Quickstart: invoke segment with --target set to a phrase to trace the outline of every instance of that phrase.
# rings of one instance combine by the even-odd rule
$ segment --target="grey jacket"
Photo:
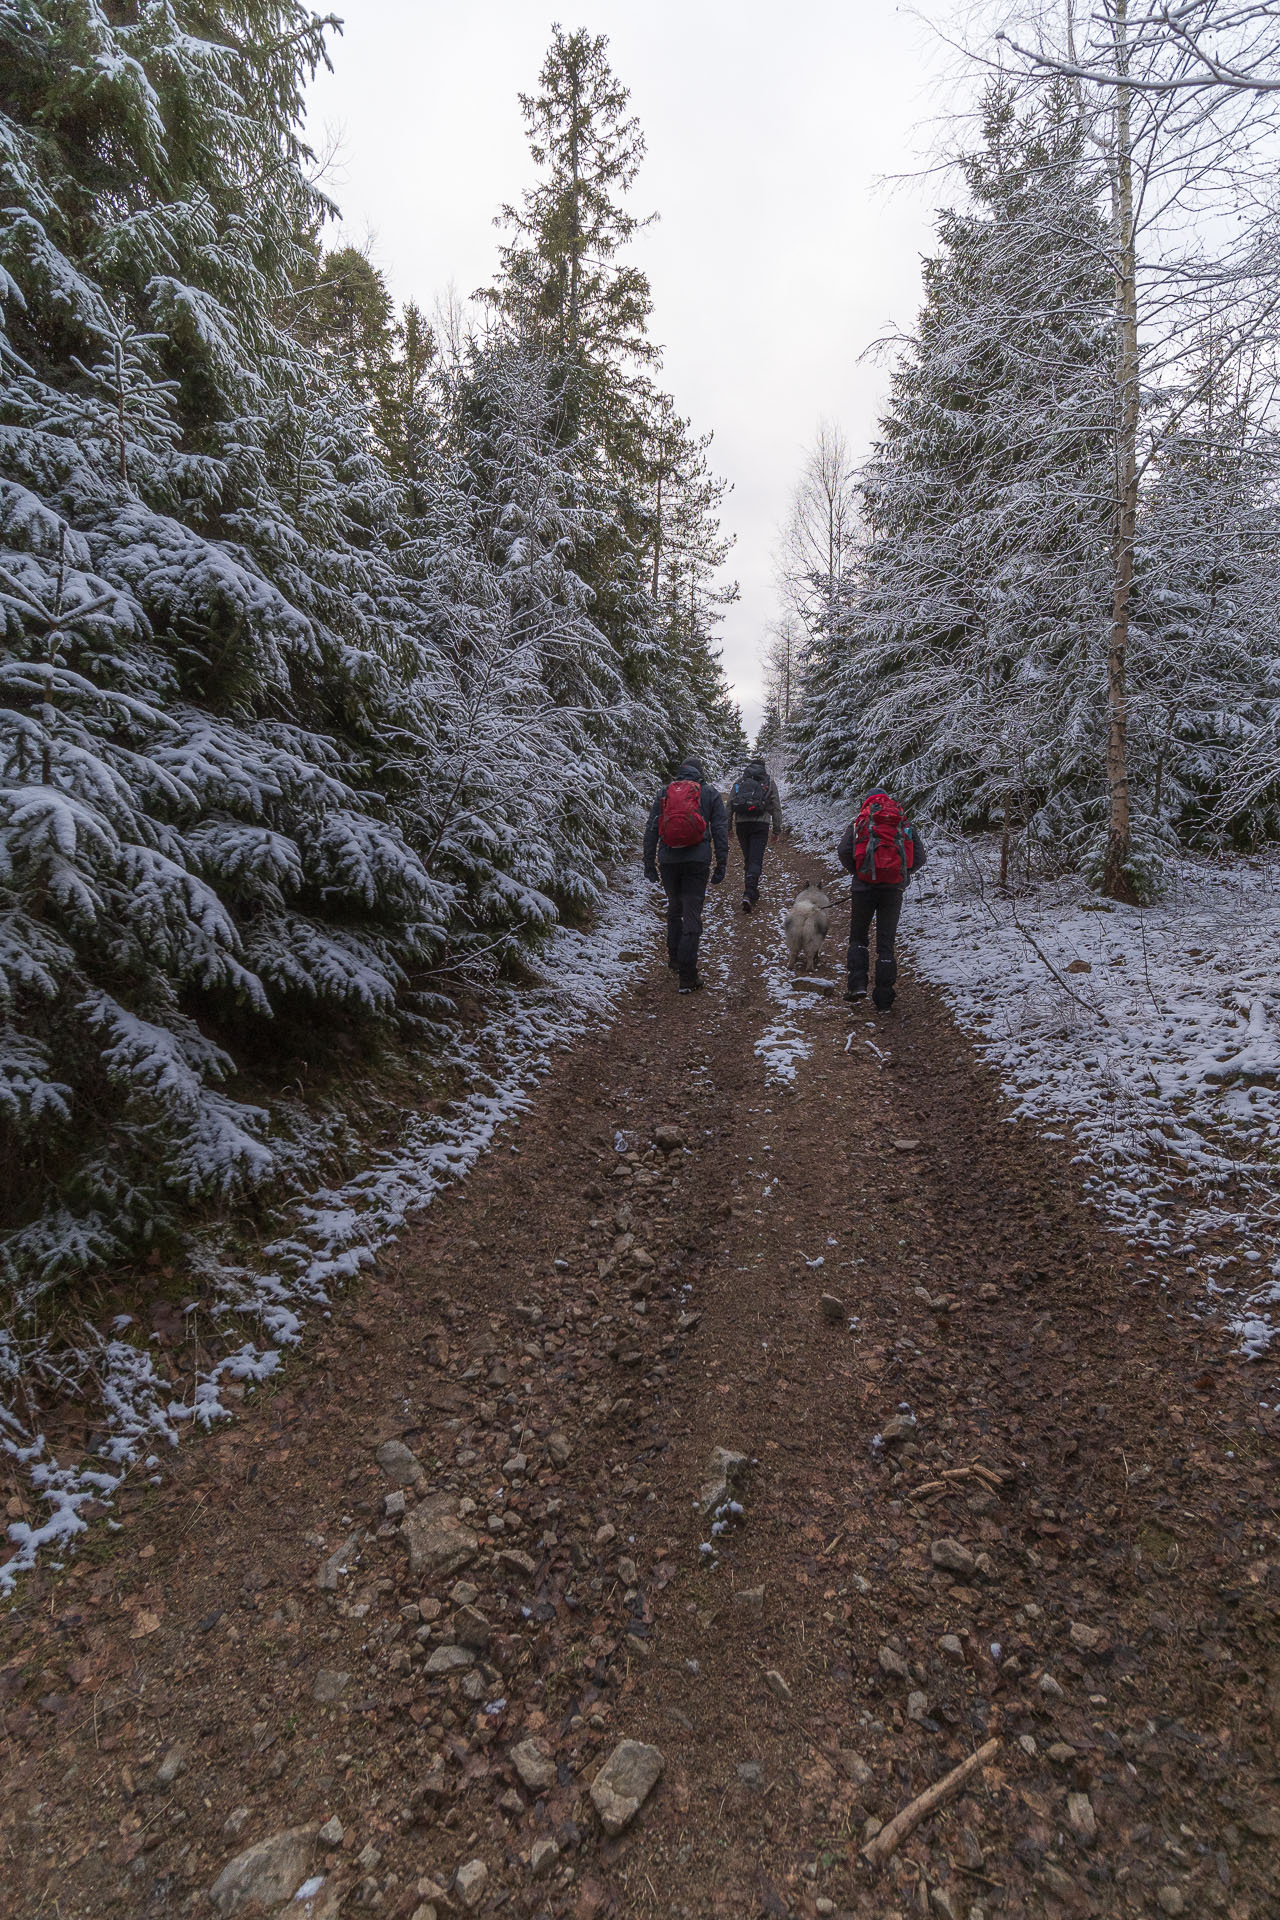
[[[774,834],[781,833],[783,824],[777,785],[768,774],[763,760],[755,759],[746,763],[743,770],[744,775],[750,774],[767,783],[769,817]],[[765,825],[764,817],[760,815],[744,815],[736,824]],[[728,817],[731,826],[735,824],[735,808],[733,800],[733,787],[728,794]]]

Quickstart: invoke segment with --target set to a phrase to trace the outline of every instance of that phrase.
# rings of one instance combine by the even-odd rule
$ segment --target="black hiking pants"
[[[702,928],[702,911],[711,871],[710,863],[706,861],[670,863],[659,860],[659,873],[667,898],[667,942],[669,963],[677,969],[682,983],[696,978],[699,941]]]
[[[869,980],[869,935],[873,916],[876,924],[876,962],[873,1000],[877,1009],[886,1010],[894,1004],[897,973],[895,942],[904,893],[903,886],[883,884],[860,884],[852,892],[850,935],[848,954],[848,985],[850,992],[866,994]]]
[[[769,838],[769,826],[767,822],[748,821],[736,823],[736,833],[744,858],[744,895],[754,903],[758,898],[763,865]]]

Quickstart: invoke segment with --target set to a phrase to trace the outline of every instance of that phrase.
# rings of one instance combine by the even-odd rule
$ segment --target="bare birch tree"
[[[845,435],[839,426],[824,420],[806,457],[793,496],[789,517],[783,529],[778,560],[778,575],[784,606],[798,619],[810,639],[829,627],[840,600],[842,579],[857,540],[857,475]]]

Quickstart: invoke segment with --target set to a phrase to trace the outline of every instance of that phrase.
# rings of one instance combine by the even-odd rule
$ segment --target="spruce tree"
[[[890,782],[918,807],[957,826],[1000,825],[1006,832],[1082,852],[1100,816],[1098,727],[1109,508],[1107,280],[1102,265],[1098,181],[1067,89],[1026,110],[1004,85],[992,88],[985,103],[983,145],[963,165],[971,205],[939,217],[939,252],[925,264],[925,308],[894,374],[891,401],[874,454],[860,476],[865,538],[841,582],[839,611],[810,650],[805,672],[797,765],[807,783],[846,792],[876,779]]]

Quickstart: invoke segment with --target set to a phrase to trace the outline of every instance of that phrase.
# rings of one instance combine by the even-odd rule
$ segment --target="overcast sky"
[[[632,204],[661,218],[635,241],[634,258],[651,275],[665,384],[699,431],[714,430],[713,461],[732,486],[726,518],[737,543],[729,565],[743,592],[724,623],[725,664],[752,729],[760,713],[759,647],[777,610],[772,567],[777,534],[804,451],[823,416],[843,425],[856,451],[868,443],[886,387],[886,368],[859,358],[887,326],[911,324],[919,302],[919,255],[929,247],[934,190],[928,183],[883,187],[883,176],[917,167],[929,143],[940,53],[929,32],[910,11],[874,0],[589,0],[547,7],[538,0],[484,0],[464,6],[421,0],[347,0],[345,31],[333,44],[334,73],[318,75],[309,101],[312,143],[342,136],[327,184],[342,206],[345,237],[368,247],[398,300],[431,306],[451,285],[467,296],[492,276],[499,237],[491,219],[503,200],[515,201],[532,176],[516,94],[534,89],[553,22],[609,35],[611,59],[644,129],[649,149]]]

